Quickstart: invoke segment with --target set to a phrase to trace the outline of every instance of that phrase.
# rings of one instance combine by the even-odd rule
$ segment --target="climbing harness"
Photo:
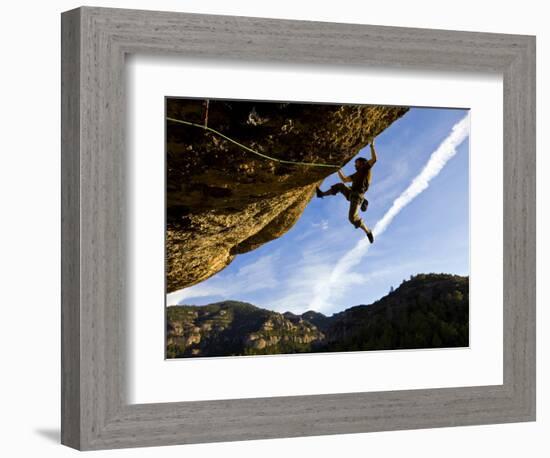
[[[208,115],[208,111],[206,111],[205,121],[204,125],[194,123],[169,117],[165,118],[169,121],[199,128],[215,134],[221,137],[247,151],[265,159],[285,164],[299,165],[311,167],[337,168],[339,169],[343,166],[332,164],[313,163],[305,162],[298,162],[274,158],[254,150],[225,135],[218,131],[212,128],[207,126]]]

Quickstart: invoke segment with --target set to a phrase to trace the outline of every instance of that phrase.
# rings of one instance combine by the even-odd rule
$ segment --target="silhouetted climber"
[[[363,197],[369,187],[371,179],[371,170],[377,159],[373,138],[370,142],[371,158],[370,160],[360,157],[355,160],[355,166],[356,172],[349,177],[343,174],[341,170],[338,170],[338,174],[343,183],[337,183],[324,192],[317,187],[316,192],[317,197],[321,198],[328,195],[335,195],[340,192],[350,203],[348,218],[355,228],[361,228],[366,234],[370,242],[373,243],[374,237],[371,230],[364,223],[358,213],[359,209],[366,211],[369,202]],[[345,185],[348,182],[352,182],[351,188]]]

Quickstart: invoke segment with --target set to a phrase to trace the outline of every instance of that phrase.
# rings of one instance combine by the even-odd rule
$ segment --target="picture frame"
[[[535,421],[535,272],[535,37],[529,36],[253,18],[83,7],[62,14],[62,379],[62,444],[83,450],[321,435],[526,421]],[[491,72],[502,74],[504,87],[504,222],[503,385],[465,387],[149,404],[128,404],[124,351],[127,329],[125,318],[128,243],[124,237],[126,220],[125,56],[138,53],[248,60],[277,63],[360,65],[452,71]]]

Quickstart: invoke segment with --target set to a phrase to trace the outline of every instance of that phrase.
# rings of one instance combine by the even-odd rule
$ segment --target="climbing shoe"
[[[372,232],[368,227],[365,232],[366,232],[368,238],[370,243],[372,244],[374,241],[374,236]]]
[[[363,199],[362,204],[361,202],[361,207],[360,207],[363,212],[367,210],[368,205],[368,201],[367,199]]]
[[[315,193],[316,191],[316,196],[319,198],[323,198],[324,196],[322,192],[319,187],[316,187]]]

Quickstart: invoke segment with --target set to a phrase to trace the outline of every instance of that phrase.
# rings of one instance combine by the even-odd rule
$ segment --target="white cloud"
[[[390,166],[391,168],[389,174],[379,181],[376,175],[376,167],[373,171],[373,180],[375,180],[375,186],[369,189],[367,198],[370,200],[375,201],[379,204],[384,203],[390,200],[392,195],[397,195],[399,191],[398,187],[408,174],[409,172],[409,164],[405,160],[393,161]]]
[[[469,115],[466,115],[463,119],[453,126],[452,131],[432,154],[423,169],[412,181],[408,188],[395,199],[391,207],[372,229],[376,239],[379,237],[391,223],[397,214],[417,196],[428,187],[431,180],[438,175],[447,162],[456,154],[457,148],[469,134]],[[331,298],[338,298],[354,279],[353,269],[367,253],[370,246],[369,241],[365,238],[359,241],[355,246],[339,259],[327,278],[321,278],[314,287],[315,293],[310,303],[310,308],[319,311],[325,310],[330,306]]]
[[[334,230],[319,232],[319,236],[304,243],[298,247],[297,258],[289,262],[285,270],[280,286],[270,298],[268,307],[279,312],[289,311],[299,313],[307,311],[312,297],[315,293],[315,289],[320,280],[329,276],[336,257],[344,251],[338,246],[342,241],[341,233]]]
[[[167,305],[172,305],[179,304],[189,299],[211,296],[221,296],[229,298],[238,294],[254,292],[263,289],[277,287],[279,283],[275,267],[275,263],[280,255],[276,252],[259,258],[255,261],[240,268],[235,274],[227,275],[220,274],[196,285],[167,294]]]
[[[303,241],[312,237],[313,236],[318,236],[320,231],[327,231],[329,228],[329,222],[327,219],[323,219],[318,222],[312,222],[309,228],[305,230],[301,233],[295,237],[295,241]]]
[[[325,219],[324,219],[317,223],[312,223],[312,227],[317,229],[326,230],[329,228],[329,221]]]

